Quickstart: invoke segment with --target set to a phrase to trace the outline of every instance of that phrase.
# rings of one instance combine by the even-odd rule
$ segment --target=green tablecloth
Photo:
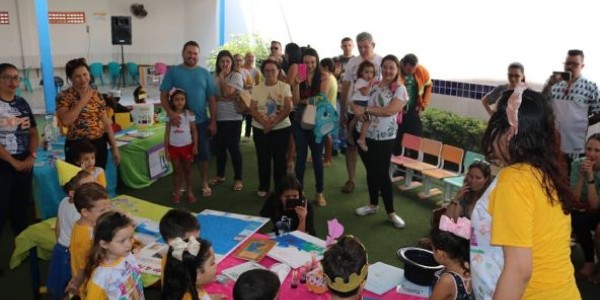
[[[149,129],[153,132],[151,136],[144,138],[139,138],[132,141],[127,145],[123,147],[120,147],[121,162],[119,166],[119,173],[124,184],[131,188],[140,189],[147,187],[155,181],[149,177],[150,175],[147,158],[148,158],[147,154],[148,150],[156,146],[164,143],[164,133],[165,127],[163,124],[159,124]],[[169,171],[163,175],[171,174],[172,170],[172,166],[169,163]]]
[[[54,229],[56,218],[52,218],[32,225],[26,229],[15,239],[16,247],[10,259],[10,268],[13,269],[20,265],[29,255],[29,250],[37,246],[37,257],[46,260],[50,260],[52,249],[56,243],[56,239]],[[149,219],[158,222],[162,216],[171,208],[156,204],[126,195],[121,195],[114,198],[112,202],[112,206],[123,211],[127,211],[136,216]],[[145,286],[149,286],[158,280],[158,276],[142,274],[142,278]]]

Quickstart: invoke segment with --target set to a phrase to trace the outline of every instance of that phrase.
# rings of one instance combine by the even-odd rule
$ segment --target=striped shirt
[[[215,76],[216,88],[217,112],[216,121],[241,121],[244,117],[236,111],[235,107],[235,103],[229,98],[224,98],[222,92],[218,83],[218,77]],[[237,91],[243,90],[244,85],[243,80],[241,73],[237,72],[232,72],[226,77],[227,85],[234,87]]]

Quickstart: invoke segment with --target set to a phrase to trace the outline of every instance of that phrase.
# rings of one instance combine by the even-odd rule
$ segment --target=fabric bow
[[[326,246],[329,246],[335,243],[338,238],[341,237],[344,232],[344,228],[342,224],[336,219],[331,219],[333,220],[328,220],[328,234],[326,240]]]
[[[522,101],[522,97],[523,93],[527,88],[526,84],[521,83],[516,87],[514,88],[513,92],[509,98],[507,104],[506,112],[509,124],[514,137],[518,132],[518,114]]]
[[[461,217],[455,222],[446,215],[442,215],[440,221],[439,228],[440,230],[452,233],[457,236],[469,240],[471,235],[471,223],[469,219],[464,217]]]
[[[188,239],[188,243],[179,237],[175,238],[169,245],[173,248],[172,256],[180,261],[182,261],[183,252],[186,251],[195,256],[197,255],[201,247],[201,243],[197,241],[193,236]]]
[[[185,93],[185,91],[183,89],[174,87],[169,91],[169,98],[172,97],[173,94],[177,91],[181,91]]]

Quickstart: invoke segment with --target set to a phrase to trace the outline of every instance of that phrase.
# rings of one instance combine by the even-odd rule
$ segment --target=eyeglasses
[[[522,76],[519,74],[508,74],[508,77],[511,78],[518,78]]]
[[[570,66],[578,67],[580,64],[579,62],[569,61],[563,63],[565,64],[563,65]]]
[[[0,75],[0,79],[2,79],[4,81],[15,81],[19,82],[21,79],[21,77],[17,75],[16,76],[2,75],[1,77]]]

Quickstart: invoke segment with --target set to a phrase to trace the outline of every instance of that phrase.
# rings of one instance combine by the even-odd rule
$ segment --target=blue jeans
[[[323,142],[317,144],[312,130],[306,130],[302,129],[299,121],[292,121],[292,127],[296,148],[296,158],[295,169],[296,177],[304,187],[303,182],[308,152],[308,148],[310,147],[311,153],[317,193],[322,193],[324,184],[323,165]]]

